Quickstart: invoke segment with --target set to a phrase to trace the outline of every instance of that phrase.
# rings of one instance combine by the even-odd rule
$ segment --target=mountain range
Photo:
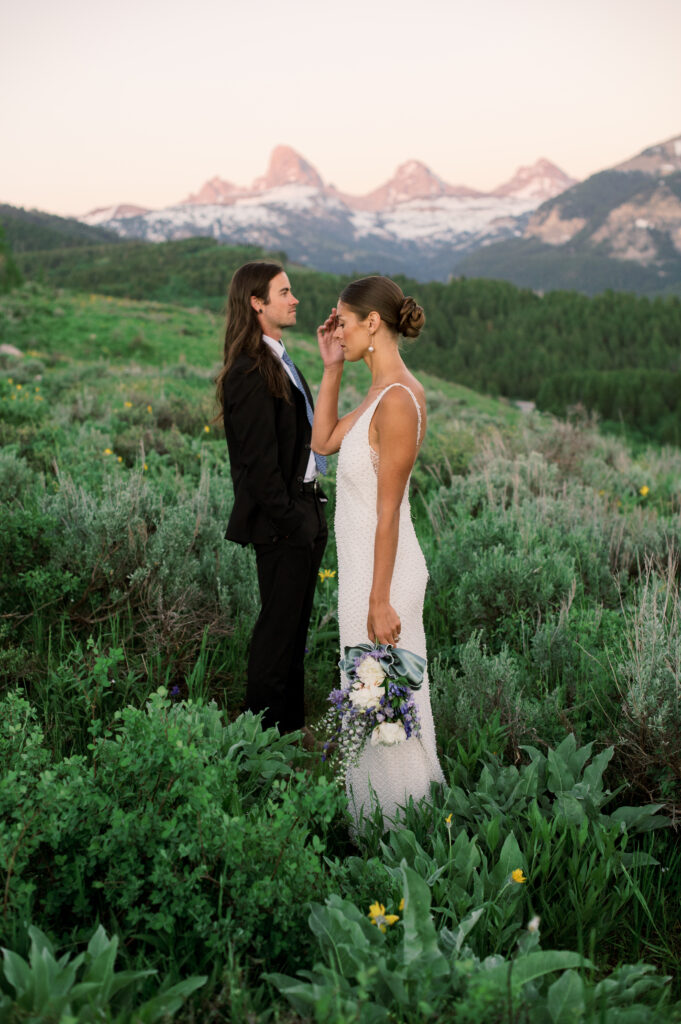
[[[468,276],[495,277],[540,290],[571,288],[593,294],[606,288],[637,291],[653,295],[669,292],[681,294],[681,135],[647,148],[636,156],[588,178],[542,204],[527,218],[519,235],[469,254],[460,263],[456,271]]]
[[[225,243],[261,246],[269,250],[284,251],[292,261],[318,269],[336,272],[381,270],[387,273],[401,272],[423,279],[447,279],[462,256],[496,240],[521,236],[530,214],[544,201],[558,195],[576,183],[546,158],[518,170],[513,178],[489,193],[446,182],[416,159],[402,164],[388,182],[364,196],[352,196],[325,182],[309,161],[286,145],[273,150],[266,173],[246,188],[216,176],[177,204],[157,211],[126,204],[94,210],[79,219],[86,224],[104,227],[125,238],[158,241],[207,235]]]
[[[246,188],[215,177],[174,206],[154,211],[127,204],[96,210],[74,221],[0,205],[0,221],[15,252],[82,244],[118,240],[137,239],[151,242],[205,236],[222,243],[240,244],[286,254],[291,262],[327,271],[403,273],[419,280],[446,280],[453,276],[498,278],[538,291],[573,289],[592,295],[611,288],[651,295],[681,293],[681,136],[676,136],[577,183],[545,159],[518,171],[511,180],[488,193],[445,182],[419,161],[405,162],[388,182],[364,196],[350,196],[325,183],[313,165],[287,146],[274,149],[266,173]]]

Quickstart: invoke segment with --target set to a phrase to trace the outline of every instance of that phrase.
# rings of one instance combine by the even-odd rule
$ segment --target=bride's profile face
[[[337,309],[337,325],[334,334],[334,339],[338,341],[344,353],[346,361],[354,362],[363,358],[370,343],[370,337],[366,320],[360,320],[355,312],[340,300]]]

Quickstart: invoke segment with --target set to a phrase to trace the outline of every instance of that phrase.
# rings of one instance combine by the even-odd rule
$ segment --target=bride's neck
[[[404,369],[404,364],[396,345],[391,345],[390,349],[376,346],[375,352],[365,354],[365,361],[371,372],[372,378],[372,388],[382,387],[395,381]]]

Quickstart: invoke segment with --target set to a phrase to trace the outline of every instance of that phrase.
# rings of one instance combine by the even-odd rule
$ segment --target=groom
[[[253,631],[248,662],[246,706],[254,712],[263,711],[263,727],[277,725],[282,733],[304,728],[304,655],[315,586],[327,538],[324,505],[327,500],[318,486],[318,474],[324,472],[326,460],[310,451],[312,399],[307,383],[290,359],[281,341],[283,330],[296,324],[296,300],[286,273],[277,263],[258,261],[245,264],[235,272],[228,292],[223,369],[217,378],[218,398],[222,403],[235,500],[225,536],[238,544],[254,544],[261,608]],[[304,745],[313,744],[312,733],[304,732]]]

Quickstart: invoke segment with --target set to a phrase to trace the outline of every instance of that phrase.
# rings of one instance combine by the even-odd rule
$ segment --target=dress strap
[[[400,387],[407,391],[411,397],[416,408],[418,420],[417,421],[417,448],[421,440],[422,416],[422,411],[417,399],[413,392],[408,386],[398,382],[394,382],[386,387],[377,398],[376,404],[378,404],[387,391],[395,387]]]

